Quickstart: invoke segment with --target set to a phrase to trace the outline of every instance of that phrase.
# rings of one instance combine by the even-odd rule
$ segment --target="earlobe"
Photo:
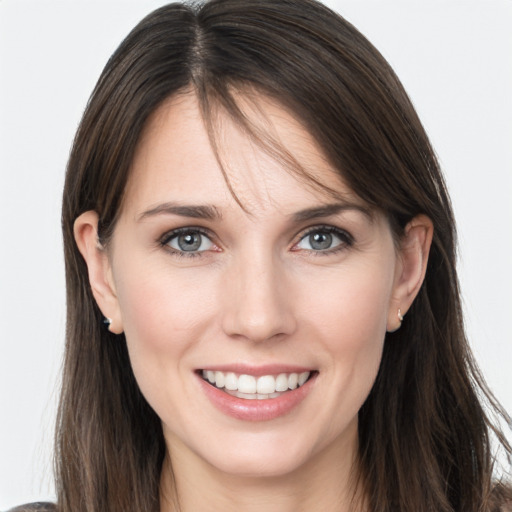
[[[87,265],[89,281],[93,295],[100,309],[104,315],[109,321],[107,325],[109,330],[114,333],[119,334],[123,332],[122,320],[112,275],[110,263],[107,252],[99,242],[97,233],[98,219],[98,214],[94,211],[87,211],[82,214],[75,220],[74,227],[74,236],[79,250]]]
[[[418,215],[411,220],[405,228],[399,251],[399,262],[396,273],[393,293],[390,303],[388,315],[387,332],[393,332],[400,328],[402,321],[417,295],[424,281],[433,234],[433,224],[430,218],[425,215]]]
[[[391,318],[391,322],[389,316],[388,314],[388,319],[387,332],[391,333],[397,331],[401,326],[404,319],[403,315],[402,314],[401,308],[398,308],[396,315],[395,321],[393,326],[393,318]]]

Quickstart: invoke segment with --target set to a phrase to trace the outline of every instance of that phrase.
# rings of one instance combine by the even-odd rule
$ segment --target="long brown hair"
[[[290,110],[305,125],[344,180],[365,202],[387,215],[397,240],[407,222],[419,213],[426,214],[434,222],[434,237],[425,282],[400,331],[387,335],[380,370],[371,393],[359,413],[359,483],[366,494],[371,512],[473,512],[494,510],[491,497],[500,494],[501,501],[508,499],[506,487],[493,483],[492,432],[509,456],[512,448],[490,420],[481,402],[510,422],[483,383],[465,339],[455,264],[456,239],[453,214],[439,166],[424,130],[400,82],[379,52],[348,22],[314,0],[215,0],[202,4],[172,4],[156,10],[137,25],[107,63],[88,104],[74,142],[67,170],[62,213],[67,281],[67,338],[63,382],[56,437],[56,474],[59,512],[155,511],[159,510],[159,477],[166,450],[159,419],[140,393],[132,371],[123,335],[115,336],[103,326],[103,319],[90,290],[86,266],[73,239],[73,222],[83,212],[94,209],[99,215],[99,240],[107,246],[119,213],[134,151],[148,117],[165,99],[190,87],[197,92],[206,119],[210,119],[212,105],[221,106],[269,150],[239,109],[234,92],[255,89],[271,97]]]

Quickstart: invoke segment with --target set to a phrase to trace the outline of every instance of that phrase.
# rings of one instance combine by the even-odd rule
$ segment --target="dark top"
[[[6,512],[54,512],[56,509],[55,504],[47,502],[37,502],[34,503],[23,505],[13,508]]]
[[[55,504],[47,502],[38,502],[19,506],[11,509],[5,512],[55,512],[56,508]],[[497,494],[501,494],[498,499],[494,499],[488,512],[512,512],[512,503],[511,498],[512,494],[506,495],[499,493]],[[512,493],[512,489],[508,489],[508,493]]]

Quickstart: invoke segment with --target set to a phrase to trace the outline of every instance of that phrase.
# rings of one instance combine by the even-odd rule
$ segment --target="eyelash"
[[[309,236],[315,233],[324,233],[335,235],[341,242],[334,247],[323,250],[306,249],[315,257],[335,254],[354,245],[354,238],[347,231],[328,225],[317,225],[307,229],[300,237],[298,241],[292,246],[295,247]],[[185,227],[172,230],[164,235],[159,242],[161,246],[175,256],[190,258],[203,256],[203,253],[209,251],[183,251],[175,249],[169,246],[169,243],[181,235],[190,234],[198,234],[207,238],[211,241],[213,235],[209,231],[199,227]],[[301,249],[295,249],[296,252]]]
[[[310,254],[316,257],[331,255],[335,254],[353,246],[355,242],[353,236],[345,230],[329,225],[317,225],[310,228],[300,236],[300,238],[298,242],[294,244],[294,247],[311,235],[315,233],[331,234],[336,236],[340,241],[340,243],[334,247],[323,250],[310,250]]]

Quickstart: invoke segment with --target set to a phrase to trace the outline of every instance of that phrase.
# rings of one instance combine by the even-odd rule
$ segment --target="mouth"
[[[206,383],[230,395],[239,398],[249,400],[265,400],[278,398],[302,386],[312,378],[317,372],[313,371],[296,372],[272,374],[256,376],[247,374],[240,374],[233,372],[226,372],[218,370],[199,370],[198,373]]]

